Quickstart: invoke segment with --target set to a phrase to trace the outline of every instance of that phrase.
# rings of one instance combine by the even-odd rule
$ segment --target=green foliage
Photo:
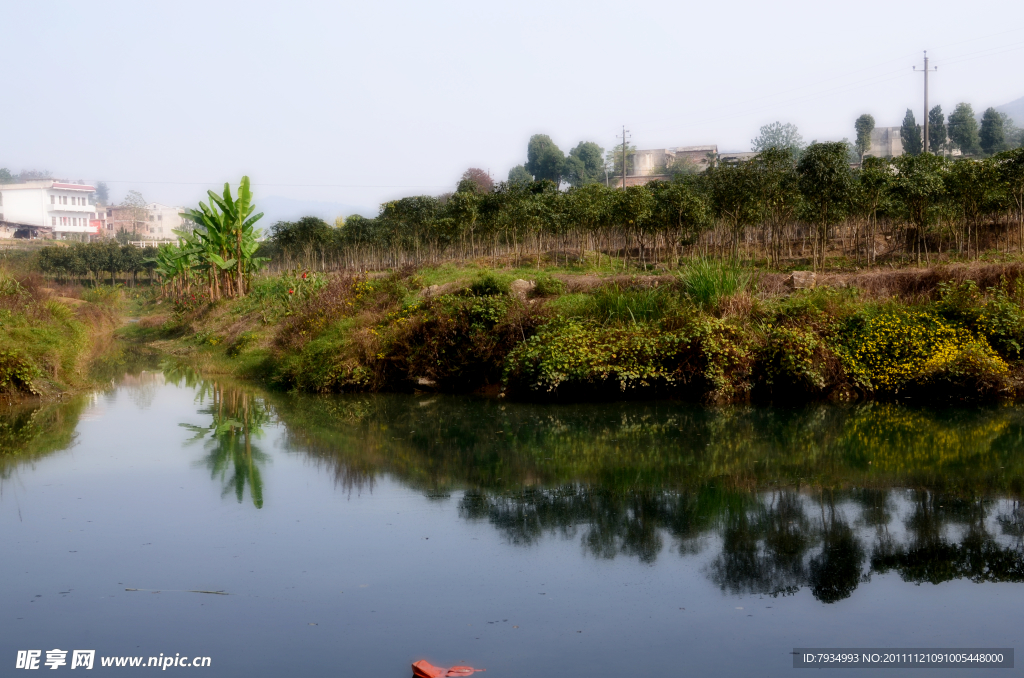
[[[855,149],[862,157],[870,148],[870,137],[875,125],[875,119],[869,114],[863,114],[857,118],[854,125],[856,133]]]
[[[805,211],[818,228],[817,245],[815,250],[818,267],[823,264],[828,227],[845,219],[855,191],[854,178],[848,163],[848,147],[844,142],[812,143],[803,153],[797,166],[800,190],[804,199]]]
[[[904,153],[913,156],[919,155],[923,149],[923,143],[921,127],[916,121],[912,110],[908,108],[901,126],[900,133]]]
[[[948,282],[939,284],[939,299],[936,303],[936,310],[940,316],[952,322],[963,326],[982,337],[1004,358],[1018,360],[1024,347],[1024,278],[1017,278],[1012,286],[1004,278],[999,287],[990,288],[983,294],[975,282],[969,280],[959,284]]]
[[[535,284],[532,294],[539,297],[559,296],[565,293],[566,288],[565,283],[559,279],[549,275],[541,275],[536,277]]]
[[[978,132],[978,126],[971,105],[966,103],[959,103],[948,118],[948,133],[951,142],[965,154],[970,155],[978,153],[980,149],[980,142]]]
[[[850,375],[863,386],[882,392],[897,393],[903,390],[922,391],[932,389],[931,398],[946,393],[970,397],[986,396],[1006,391],[1008,387],[1008,367],[983,338],[974,336],[968,329],[948,322],[930,312],[902,307],[892,307],[867,318],[847,335],[837,351]]]
[[[623,325],[654,322],[672,314],[679,306],[678,300],[673,292],[665,287],[659,287],[635,289],[623,289],[617,285],[610,285],[599,288],[591,294],[589,305],[581,309],[585,315],[603,324],[616,324]]]
[[[554,143],[548,135],[536,134],[531,137],[528,143],[526,169],[536,180],[548,180],[553,182],[557,185],[561,181],[565,167],[565,157],[563,153]]]
[[[32,361],[24,357],[15,349],[0,350],[0,393],[6,394],[21,392],[36,394],[39,392],[34,385],[35,380],[39,379],[42,375],[41,371]]]
[[[684,270],[678,274],[680,288],[694,304],[706,310],[716,309],[724,299],[752,289],[754,281],[752,273],[737,264],[708,258],[699,258],[691,261]]]
[[[928,119],[929,129],[929,150],[933,153],[937,153],[944,148],[948,138],[944,115],[942,111],[941,106],[937,105],[930,110]]]
[[[1005,137],[1004,122],[1003,117],[994,108],[990,107],[983,112],[979,136],[979,144],[983,152],[989,155],[994,155],[1008,149],[1007,141]]]
[[[828,359],[831,355],[822,339],[809,327],[775,326],[770,324],[765,330],[763,343],[758,352],[758,363],[766,384],[773,392],[786,394],[791,392],[814,393],[823,391],[829,382]]]
[[[671,388],[696,397],[714,397],[732,394],[734,373],[745,364],[746,353],[725,325],[715,319],[698,318],[670,332],[645,323],[626,326],[602,326],[581,319],[562,319],[540,327],[534,335],[514,348],[506,360],[505,380],[510,386],[541,393],[553,393],[563,390],[578,394],[594,387],[610,387],[623,393],[652,388]]]
[[[799,156],[804,146],[804,142],[795,124],[775,122],[770,124],[762,126],[757,137],[751,140],[751,149],[758,153],[772,148],[779,149],[789,149],[795,157]]]
[[[526,169],[524,165],[516,165],[510,169],[508,176],[508,183],[527,184],[533,182],[533,175]]]
[[[570,185],[579,186],[591,183],[603,183],[606,177],[605,171],[604,150],[594,142],[581,142],[570,151],[564,163],[564,178]]]
[[[511,280],[511,276],[499,274],[491,271],[482,273],[470,286],[469,289],[470,293],[476,296],[500,296],[509,294]]]

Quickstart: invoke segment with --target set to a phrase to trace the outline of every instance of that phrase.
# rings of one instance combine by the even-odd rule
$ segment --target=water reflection
[[[1024,469],[1021,460],[1022,410],[1015,407],[939,411],[873,404],[850,408],[819,406],[796,410],[748,408],[702,409],[664,403],[541,407],[464,399],[378,397],[275,399],[275,410],[287,429],[287,446],[314,458],[348,489],[372,487],[373,477],[385,473],[434,497],[462,489],[457,509],[464,520],[489,522],[510,545],[529,546],[548,536],[578,541],[584,553],[597,559],[624,556],[652,564],[667,551],[687,557],[706,552],[705,574],[727,594],[791,595],[804,588],[826,604],[846,599],[875,574],[894,572],[907,582],[977,581],[1022,581],[1024,562],[1020,492]]]
[[[223,486],[222,496],[234,493],[239,504],[243,501],[247,486],[253,505],[258,509],[263,507],[263,483],[261,467],[269,462],[270,456],[260,449],[257,441],[263,437],[264,427],[271,420],[271,412],[265,399],[244,388],[204,379],[194,369],[175,363],[167,363],[163,369],[168,381],[177,385],[183,382],[196,389],[196,402],[206,405],[197,412],[210,417],[210,423],[204,426],[187,423],[178,424],[195,434],[185,445],[202,442],[207,455],[198,463],[209,469],[213,478],[219,480]]]
[[[624,557],[651,564],[667,556],[698,559],[707,579],[727,594],[791,595],[805,588],[825,604],[845,600],[877,575],[894,573],[906,582],[935,584],[956,579],[978,582],[1020,582],[1024,577],[1024,512],[1019,503],[1024,475],[1024,409],[1014,406],[940,410],[913,409],[892,404],[868,404],[854,407],[818,406],[790,410],[747,407],[707,409],[670,403],[540,406],[465,398],[393,396],[312,397],[263,393],[227,381],[206,379],[186,365],[166,363],[160,379],[194,391],[202,421],[181,422],[205,452],[198,462],[220,484],[222,495],[263,508],[265,478],[271,456],[259,443],[270,423],[280,424],[279,446],[331,474],[342,491],[370,492],[384,474],[438,501],[456,501],[460,519],[491,525],[511,547],[528,547],[548,538],[574,540],[586,557],[605,559]],[[80,400],[0,413],[0,472],[72,444],[75,426],[88,400]],[[127,385],[147,395],[155,382],[142,372]]]

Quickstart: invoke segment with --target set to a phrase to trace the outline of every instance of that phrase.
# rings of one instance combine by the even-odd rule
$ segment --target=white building
[[[176,238],[172,231],[181,228],[184,222],[181,213],[185,211],[183,207],[173,207],[157,203],[146,204],[147,221],[144,227],[148,239],[162,240]]]
[[[60,237],[64,234],[75,233],[97,235],[96,216],[90,199],[96,189],[88,185],[64,183],[49,180],[0,185],[0,220],[8,230],[13,229],[20,234],[31,237],[43,237],[50,235]]]

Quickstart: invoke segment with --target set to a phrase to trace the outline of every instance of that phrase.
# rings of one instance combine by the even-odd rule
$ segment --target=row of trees
[[[130,284],[136,283],[139,273],[146,273],[151,280],[155,267],[153,260],[157,253],[156,247],[149,247],[144,249],[107,240],[102,240],[90,243],[74,243],[69,246],[55,245],[42,248],[39,252],[39,268],[45,274],[62,282],[82,282],[89,281],[93,283],[109,282],[112,286],[119,278]]]
[[[940,106],[933,107],[928,113],[928,147],[930,152],[950,156],[956,149],[965,155],[977,156],[981,155],[990,156],[1024,145],[1024,132],[1005,114],[990,107],[982,113],[980,126],[970,103],[960,102],[947,119]],[[914,112],[908,107],[900,129],[901,139],[904,152],[911,155],[918,155],[924,151],[924,136],[921,125],[916,120]],[[856,138],[855,149],[862,157],[870,147],[870,136],[875,126],[874,118],[866,113],[855,121]]]
[[[454,193],[441,196],[415,196],[384,203],[375,219],[354,216],[333,227],[316,218],[275,224],[261,252],[288,267],[297,263],[320,268],[375,268],[487,255],[522,257],[542,255],[581,260],[591,253],[627,264],[674,263],[685,253],[765,258],[775,266],[785,259],[809,259],[819,268],[828,255],[846,255],[868,263],[879,253],[924,256],[950,251],[970,256],[995,243],[1024,249],[1024,149],[1008,151],[987,160],[949,159],[930,154],[887,159],[868,158],[860,169],[851,169],[848,143],[812,143],[797,156],[792,148],[768,147],[750,161],[735,165],[713,164],[706,172],[619,190],[590,182],[561,192],[552,180],[500,182],[489,191],[467,175]]]

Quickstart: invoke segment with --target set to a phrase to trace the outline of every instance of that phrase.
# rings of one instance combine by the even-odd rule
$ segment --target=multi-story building
[[[102,222],[101,228],[107,237],[112,237],[123,229],[134,240],[155,241],[176,239],[173,231],[185,225],[185,220],[181,217],[184,207],[173,207],[157,203],[150,203],[144,206],[135,207],[129,206],[108,206],[99,215]]]
[[[15,184],[0,185],[0,220],[8,231],[13,230],[17,237],[64,237],[68,234],[96,235],[95,226],[91,222],[96,218],[94,206],[90,203],[95,187],[82,184],[65,183],[51,180],[41,180]]]

